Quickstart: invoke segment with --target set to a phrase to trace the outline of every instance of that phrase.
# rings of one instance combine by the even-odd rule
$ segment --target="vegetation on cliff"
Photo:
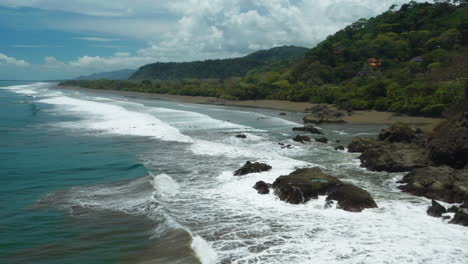
[[[468,76],[468,6],[464,4],[458,6],[443,2],[434,4],[410,2],[398,9],[394,6],[382,14],[369,20],[361,19],[332,35],[302,56],[293,61],[281,60],[274,60],[249,68],[240,62],[232,71],[216,66],[206,68],[197,62],[186,64],[183,72],[171,71],[160,77],[150,74],[135,74],[132,79],[148,78],[148,80],[113,81],[109,80],[93,81],[70,81],[62,84],[89,88],[127,90],[146,92],[219,97],[223,99],[245,100],[250,99],[275,99],[297,101],[309,101],[315,103],[333,103],[343,108],[362,109],[371,109],[404,113],[416,115],[439,116],[449,106],[463,98],[465,80]],[[140,68],[140,73],[160,68],[162,64],[152,64]],[[261,57],[261,53],[255,53],[244,58],[255,55]],[[231,62],[239,62],[233,58]]]
[[[307,48],[292,46],[283,46],[265,50],[261,50],[240,58],[210,60],[178,63],[174,62],[164,63],[160,62],[146,65],[138,69],[129,79],[136,80],[152,79],[165,80],[196,79],[209,79],[214,78],[219,79],[223,79],[235,76],[241,77],[248,73],[250,70],[267,65],[270,63],[285,63],[290,60],[295,59],[305,54],[308,50]]]

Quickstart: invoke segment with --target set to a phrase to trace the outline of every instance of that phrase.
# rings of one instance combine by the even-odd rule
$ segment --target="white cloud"
[[[48,58],[44,65],[51,71],[65,70],[79,74],[128,68],[136,68],[150,62],[185,61],[241,56],[259,49],[265,49],[280,45],[296,45],[312,47],[329,35],[360,18],[374,16],[386,10],[393,4],[404,4],[410,0],[226,0],[115,0],[111,1],[75,0],[63,5],[63,0],[0,0],[0,5],[15,7],[29,7],[47,10],[55,10],[82,14],[87,16],[73,16],[60,20],[46,19],[45,26],[51,29],[84,34],[110,36],[109,38],[95,37],[84,37],[79,39],[101,43],[100,47],[123,49],[124,47],[116,45],[109,45],[113,40],[134,38],[143,40],[148,43],[148,47],[129,53],[118,52],[111,56],[83,56],[69,62],[62,62]]]
[[[7,55],[0,53],[0,64],[15,65],[13,66],[24,67],[30,66],[30,64],[24,60],[19,60],[15,58],[7,56]]]
[[[92,37],[75,37],[74,39],[90,41],[99,42],[106,42],[119,41],[119,39],[108,38]]]

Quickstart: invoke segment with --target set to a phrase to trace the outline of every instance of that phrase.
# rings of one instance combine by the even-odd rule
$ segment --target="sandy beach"
[[[83,88],[79,87],[73,87],[57,86],[57,89],[71,89],[99,93],[120,95],[130,97],[135,97],[149,99],[173,101],[198,104],[207,104],[231,106],[261,108],[271,109],[290,112],[303,112],[307,108],[314,106],[314,104],[306,102],[296,102],[276,100],[246,100],[242,101],[224,100],[213,97],[191,96],[146,93],[140,92],[109,90]],[[445,119],[441,118],[434,118],[399,115],[391,112],[369,111],[354,111],[353,115],[342,118],[348,123],[361,124],[380,124],[385,125],[400,122],[408,123],[424,129],[431,129]]]

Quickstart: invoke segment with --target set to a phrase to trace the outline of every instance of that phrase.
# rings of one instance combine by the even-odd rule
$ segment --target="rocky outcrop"
[[[332,188],[343,184],[341,181],[333,177],[323,173],[318,167],[314,168],[309,168],[296,170],[287,176],[281,176],[273,182],[272,187],[276,195],[283,201],[294,204],[304,203],[313,198],[316,198],[320,195],[326,195]]]
[[[254,163],[247,161],[242,167],[234,172],[235,177],[236,176],[240,176],[245,175],[251,173],[256,173],[270,170],[272,168],[270,165],[263,163],[256,162]]]
[[[293,137],[293,141],[299,142],[304,144],[306,142],[311,142],[311,139],[309,137],[305,136],[297,135],[294,139]]]
[[[359,158],[361,161],[361,166],[374,171],[404,172],[409,171],[415,168],[419,168],[431,165],[429,157],[429,151],[425,148],[426,138],[421,131],[411,128],[405,124],[397,123],[381,131],[377,139],[369,137],[355,137],[348,146],[348,152],[359,152],[363,154]]]
[[[307,132],[313,134],[323,134],[323,132],[322,132],[318,129],[310,125],[306,125],[303,127],[295,127],[294,126],[293,131],[300,131]]]
[[[317,142],[327,144],[329,140],[325,137],[321,137],[319,138],[315,138],[315,142]]]
[[[343,146],[338,146],[334,148],[335,150],[340,151],[344,151],[345,149],[345,147]]]
[[[383,141],[391,142],[410,143],[419,145],[423,146],[426,142],[426,138],[423,133],[420,129],[415,129],[404,123],[399,122],[394,124],[389,127],[382,129],[378,136],[378,140]]]
[[[453,119],[448,121],[435,130],[435,133],[428,143],[428,147],[431,160],[437,165],[447,165],[459,169],[466,167],[468,164],[468,112],[460,113],[454,116]]]
[[[253,186],[254,190],[255,188],[259,194],[268,194],[270,191],[271,184],[269,184],[263,181],[259,181]]]
[[[369,193],[365,190],[356,186],[349,184],[343,184],[345,185],[338,186],[335,190],[331,192],[327,198],[327,201],[334,200],[338,202],[338,207],[344,210],[352,212],[360,212],[367,208],[377,208],[377,205]]]
[[[441,200],[450,203],[457,203],[468,202],[468,170],[457,170],[444,165],[440,167],[428,167],[416,169],[413,170],[405,176],[400,182],[405,184],[399,187],[402,190],[418,196],[423,196],[432,199]]]
[[[427,212],[428,215],[434,217],[442,217],[442,213],[443,214],[447,212],[446,208],[434,200],[432,200],[431,205],[426,212]]]
[[[351,142],[348,146],[348,152],[355,153],[361,153],[370,148],[375,146],[380,143],[375,138],[371,137],[354,137]]]
[[[468,226],[468,214],[462,211],[458,211],[454,216],[450,222],[448,223],[455,224],[456,224],[464,226]]]
[[[297,170],[286,176],[281,176],[275,180],[272,185],[275,194],[283,201],[294,204],[299,204],[304,203],[312,199],[316,199],[320,195],[328,195],[327,201],[334,200],[338,202],[338,207],[344,210],[355,212],[359,212],[366,208],[375,208],[377,205],[368,192],[360,188],[350,184],[345,184],[336,178],[326,174],[316,167]]]
[[[345,112],[328,105],[316,105],[310,108],[306,109],[305,108],[305,112],[311,113],[303,118],[304,123],[311,123],[315,124],[328,123],[345,123],[345,122],[342,118],[345,114]]]
[[[361,166],[373,171],[403,172],[410,171],[411,169],[424,167],[430,165],[428,158],[428,154],[427,150],[416,145],[411,144],[393,143],[387,144],[377,144],[365,150],[359,158],[361,161]]]
[[[240,134],[235,136],[237,138],[239,138],[244,139],[248,137],[244,134]]]

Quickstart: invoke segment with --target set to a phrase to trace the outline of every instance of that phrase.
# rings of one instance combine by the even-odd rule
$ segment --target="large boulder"
[[[468,112],[463,113],[458,113],[450,120],[441,125],[435,132],[428,145],[431,160],[437,165],[447,165],[459,169],[468,166]]]
[[[430,165],[428,158],[428,154],[427,150],[416,145],[399,143],[387,143],[385,144],[377,144],[366,149],[359,158],[361,161],[361,166],[374,171],[403,172],[410,171],[411,169],[424,167]]]
[[[432,200],[431,205],[426,211],[429,216],[436,217],[441,217],[442,215],[443,214],[447,212],[447,209],[443,206],[434,200]]]
[[[263,181],[259,181],[253,186],[254,190],[255,188],[259,194],[268,194],[270,191],[271,184],[269,184]]]
[[[272,168],[270,165],[263,163],[256,162],[254,163],[247,161],[242,167],[234,172],[235,177],[236,176],[240,176],[245,175],[251,173],[256,173],[270,170]]]
[[[444,165],[440,167],[428,167],[415,169],[402,178],[400,182],[406,184],[399,187],[403,191],[408,192],[415,195],[427,197],[427,198],[441,200],[450,203],[461,203],[463,202],[468,203],[468,170],[457,170]]]
[[[300,131],[307,132],[313,134],[323,134],[323,132],[316,128],[310,125],[306,125],[303,127],[295,127],[294,126],[293,131]]]
[[[343,184],[341,181],[324,173],[318,167],[312,168],[299,169],[286,176],[281,176],[274,181],[272,185],[275,194],[283,201],[294,204],[304,203],[313,198],[315,199],[320,195],[326,195],[334,188]]]
[[[328,143],[329,140],[325,137],[321,137],[319,138],[315,138],[315,142],[324,143],[324,144]]]
[[[424,141],[425,137],[420,129],[415,129],[408,125],[404,123],[399,122],[393,124],[390,126],[381,130],[377,138],[381,141],[395,142],[406,143],[415,143],[417,142],[422,144],[426,143]]]
[[[306,142],[311,142],[311,140],[308,136],[304,136],[298,135],[297,136],[293,138],[293,141],[299,142],[304,144]]]
[[[454,224],[456,224],[464,226],[468,226],[468,214],[460,210],[460,211],[457,212],[449,223]]]
[[[344,210],[352,212],[360,212],[367,208],[377,208],[377,205],[369,193],[365,190],[353,185],[349,184],[345,184],[340,186],[339,186],[333,191],[330,194],[327,198],[327,201],[334,200],[338,202],[338,207]]]
[[[367,148],[373,147],[380,144],[375,138],[371,137],[354,137],[351,142],[348,146],[348,152],[355,153],[360,153],[364,152]]]

